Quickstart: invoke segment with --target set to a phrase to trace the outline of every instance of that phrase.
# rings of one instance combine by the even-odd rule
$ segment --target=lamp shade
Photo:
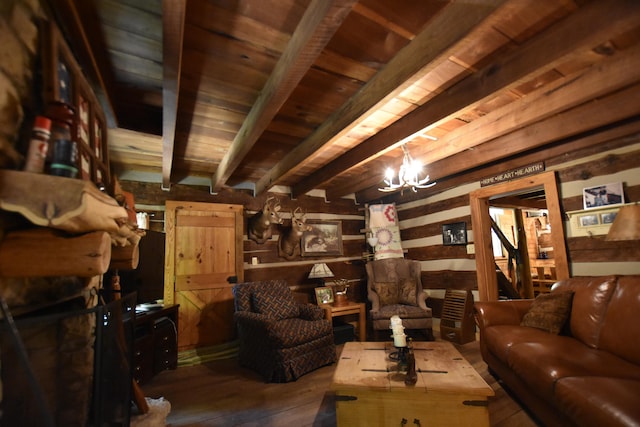
[[[314,264],[308,277],[309,279],[325,278],[334,277],[334,275],[327,265],[324,263],[318,263]]]
[[[609,241],[632,240],[640,240],[640,204],[637,204],[622,206],[619,210],[612,225],[611,226],[605,240]]]

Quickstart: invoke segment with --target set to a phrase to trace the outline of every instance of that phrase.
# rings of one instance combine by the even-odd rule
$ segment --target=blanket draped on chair
[[[399,258],[404,258],[397,218],[397,214],[395,204],[378,204],[369,206],[369,228],[374,236],[379,240],[375,247],[375,252],[374,259]]]

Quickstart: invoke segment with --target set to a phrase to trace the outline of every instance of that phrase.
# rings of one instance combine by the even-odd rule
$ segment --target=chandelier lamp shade
[[[393,168],[387,168],[385,175],[384,182],[387,186],[383,188],[379,188],[380,191],[387,192],[391,192],[400,189],[402,193],[405,189],[410,188],[413,192],[417,192],[417,189],[422,189],[434,186],[436,182],[429,183],[430,177],[428,175],[422,179],[418,178],[422,172],[422,164],[412,158],[405,144],[402,144],[402,149],[404,154],[402,163],[397,174],[397,176]]]

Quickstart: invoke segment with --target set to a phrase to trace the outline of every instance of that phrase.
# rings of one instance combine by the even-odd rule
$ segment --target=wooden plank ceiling
[[[155,173],[164,188],[193,176],[210,179],[212,191],[235,186],[253,187],[257,196],[275,185],[290,186],[294,197],[313,189],[325,189],[328,200],[353,194],[362,202],[380,199],[383,172],[387,166],[398,167],[402,158],[401,143],[406,143],[413,157],[421,160],[432,180],[444,180],[462,172],[503,161],[515,155],[543,150],[589,135],[604,135],[590,140],[592,145],[606,139],[604,131],[619,125],[623,135],[638,132],[640,61],[640,3],[633,0],[488,0],[466,1],[420,0],[49,0],[67,31],[84,34],[71,40],[75,50],[94,61],[83,64],[104,97],[111,121],[109,137],[111,164],[116,174],[132,170]]]

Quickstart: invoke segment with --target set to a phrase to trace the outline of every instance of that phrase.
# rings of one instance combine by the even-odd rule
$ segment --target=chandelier
[[[397,175],[397,183],[395,182],[396,176],[395,171],[391,168],[387,168],[385,175],[384,182],[387,186],[383,188],[379,188],[380,191],[389,192],[401,189],[401,194],[403,194],[405,188],[410,188],[413,192],[417,192],[417,189],[422,189],[431,187],[436,184],[436,182],[428,183],[430,179],[428,175],[423,179],[419,179],[419,176],[422,172],[422,164],[411,157],[405,143],[401,146],[404,153],[402,165],[401,165]]]

